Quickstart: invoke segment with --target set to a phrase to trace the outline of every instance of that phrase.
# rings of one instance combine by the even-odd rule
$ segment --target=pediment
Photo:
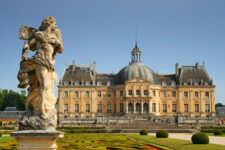
[[[150,82],[146,80],[138,77],[134,78],[133,78],[125,82],[128,83],[148,83]]]

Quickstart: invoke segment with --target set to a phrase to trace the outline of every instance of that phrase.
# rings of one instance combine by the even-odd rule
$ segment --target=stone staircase
[[[150,120],[144,119],[143,119],[134,120],[134,121],[130,123],[120,123],[110,126],[109,130],[108,131],[112,133],[139,133],[141,129],[145,129],[149,131],[149,133],[154,133],[158,131],[159,130],[166,130],[170,133],[190,133],[195,132],[197,131],[192,129],[188,126],[179,126],[175,124],[165,123],[161,123],[151,122]]]

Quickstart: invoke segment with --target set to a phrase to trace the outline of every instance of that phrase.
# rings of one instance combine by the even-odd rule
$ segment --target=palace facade
[[[93,67],[81,65],[76,65],[74,61],[72,65],[66,66],[63,76],[58,86],[58,116],[61,120],[65,119],[96,118],[100,116],[108,117],[113,116],[125,116],[134,115],[139,116],[143,115],[147,116],[164,117],[176,117],[181,116],[191,118],[199,117],[200,118],[212,118],[216,116],[215,109],[215,87],[206,70],[204,65],[200,66],[197,62],[194,66],[180,66],[175,63],[175,73],[171,74],[157,74],[148,67],[143,64],[141,60],[141,51],[136,44],[131,53],[131,61],[128,66],[124,67],[116,74],[102,74],[96,72],[96,62],[93,63]]]

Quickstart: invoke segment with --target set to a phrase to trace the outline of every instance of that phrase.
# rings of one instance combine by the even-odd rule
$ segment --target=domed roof
[[[132,63],[134,64],[129,64],[131,65],[125,67],[121,69],[117,75],[116,79],[116,83],[114,84],[124,84],[125,82],[126,81],[131,79],[134,78],[138,77],[148,81],[152,84],[157,85],[159,84],[158,79],[155,73],[149,68],[143,64],[141,63]]]

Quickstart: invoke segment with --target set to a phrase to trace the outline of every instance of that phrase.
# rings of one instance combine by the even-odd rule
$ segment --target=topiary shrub
[[[207,135],[203,133],[200,132],[195,134],[192,136],[192,143],[195,144],[208,144],[209,143],[209,139]]]
[[[164,130],[160,130],[156,132],[156,138],[168,138],[168,132]]]
[[[222,130],[216,129],[218,130],[215,130],[213,131],[214,135],[222,135]]]
[[[148,131],[144,129],[140,130],[140,135],[148,135]]]

